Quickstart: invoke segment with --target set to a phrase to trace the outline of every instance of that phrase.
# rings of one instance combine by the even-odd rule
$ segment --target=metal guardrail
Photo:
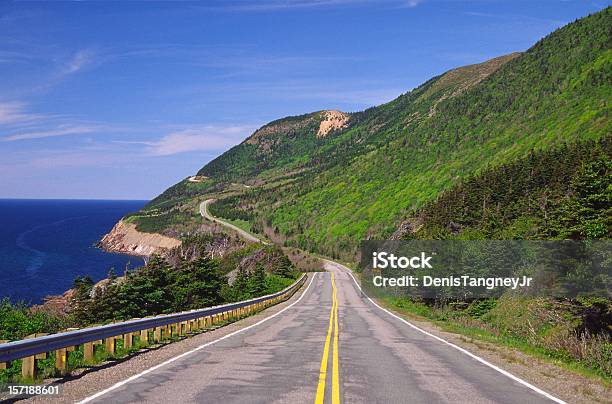
[[[161,339],[161,335],[184,335],[183,329],[187,332],[205,327],[259,310],[286,299],[296,292],[305,281],[307,276],[303,274],[301,278],[285,289],[276,293],[240,302],[166,315],[131,320],[99,326],[91,327],[31,338],[0,344],[0,365],[13,360],[24,359],[22,375],[33,377],[35,370],[35,359],[40,359],[40,356],[53,351],[57,353],[56,367],[65,369],[66,357],[66,351],[74,350],[76,346],[85,344],[85,359],[91,359],[93,355],[93,343],[101,344],[103,340],[107,349],[114,353],[115,346],[114,341],[118,338],[124,338],[124,347],[132,347],[132,335],[140,331],[140,337],[148,342],[149,332],[153,332],[153,339],[157,342]]]

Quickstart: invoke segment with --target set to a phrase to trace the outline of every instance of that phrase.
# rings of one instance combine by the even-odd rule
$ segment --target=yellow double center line
[[[327,368],[329,355],[329,351],[333,331],[332,364],[332,395],[331,400],[332,404],[340,404],[339,383],[338,345],[338,305],[336,293],[337,291],[333,272],[331,276],[332,292],[332,306],[330,314],[329,325],[324,347],[321,363],[318,386],[316,395],[315,404],[323,404],[325,396],[325,389],[327,377]]]

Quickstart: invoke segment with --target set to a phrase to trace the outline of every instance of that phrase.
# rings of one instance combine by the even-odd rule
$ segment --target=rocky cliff
[[[144,233],[137,230],[135,225],[131,223],[127,223],[122,220],[120,220],[109,233],[104,236],[100,242],[100,246],[109,251],[145,256],[181,245],[181,241],[176,239],[159,234],[148,233]]]

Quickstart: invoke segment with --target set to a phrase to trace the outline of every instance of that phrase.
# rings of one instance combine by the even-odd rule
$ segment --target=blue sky
[[[127,2],[115,1],[0,2],[0,198],[33,198],[149,199],[187,176],[270,120],[323,109],[354,111],[385,102],[449,69],[527,48],[547,34],[573,20],[606,7],[610,2],[591,0],[247,0],[212,1]]]

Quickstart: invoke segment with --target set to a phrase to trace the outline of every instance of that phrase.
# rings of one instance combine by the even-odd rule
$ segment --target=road
[[[294,403],[436,403],[440,402],[501,403],[540,403],[561,401],[461,348],[418,328],[382,308],[363,294],[349,269],[335,262],[326,260],[323,265],[326,271],[312,275],[306,289],[296,301],[272,316],[164,365],[159,365],[118,384],[88,400],[94,402],[117,402]],[[223,224],[208,214],[205,201],[200,207],[203,216]]]
[[[338,325],[338,343],[333,344],[333,334],[329,345],[323,402],[372,403],[494,402],[503,403],[543,403],[551,400],[457,350],[410,327],[380,309],[363,296],[346,269],[338,264],[329,262],[324,265],[328,272],[315,274],[299,301],[275,317],[139,377],[98,397],[94,402],[126,402],[285,403],[313,403],[321,383],[319,375],[333,307],[332,273],[337,291]],[[338,401],[333,401],[334,367],[338,381]],[[337,354],[337,368],[332,365]]]
[[[214,199],[209,199],[202,202],[199,206],[201,216],[209,220],[220,224],[223,226],[230,228],[241,235],[241,237],[253,242],[260,242],[264,244],[269,244],[266,242],[261,240],[250,233],[230,223],[223,221],[212,216],[208,211],[208,205],[214,201]]]

